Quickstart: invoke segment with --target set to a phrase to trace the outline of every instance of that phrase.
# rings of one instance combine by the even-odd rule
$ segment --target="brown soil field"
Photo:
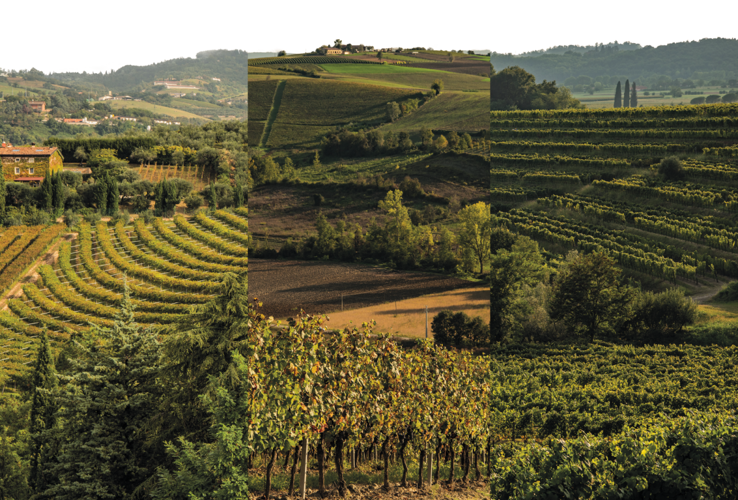
[[[375,331],[405,337],[424,338],[426,333],[426,322],[425,307],[428,306],[428,335],[431,339],[433,334],[430,327],[433,317],[443,310],[450,310],[454,312],[464,312],[470,316],[480,316],[489,323],[490,313],[490,302],[489,287],[459,289],[393,302],[348,311],[332,313],[327,326],[331,328],[345,328],[351,326],[360,326],[363,322],[376,321]]]
[[[349,485],[347,498],[355,500],[391,500],[414,499],[435,500],[481,500],[490,498],[489,484],[485,481],[470,481],[466,485],[459,480],[449,487],[445,482],[428,487],[426,484],[422,490],[415,487],[415,481],[410,480],[413,476],[409,476],[408,483],[414,486],[400,487],[398,483],[390,483],[390,489],[386,490],[380,485]],[[273,492],[271,497],[277,500],[288,500],[300,498],[298,493],[291,497],[284,491],[277,490]],[[331,485],[326,487],[326,494],[323,498],[341,498],[335,486]],[[317,489],[307,489],[306,494],[307,498],[322,498]],[[263,499],[263,495],[255,497],[259,500]]]
[[[345,216],[348,223],[359,223],[366,229],[373,216],[381,224],[383,219],[382,213],[377,207],[377,203],[385,198],[387,190],[341,183],[295,184],[278,184],[259,186],[249,196],[250,228],[254,236],[264,238],[268,229],[269,237],[284,240],[291,236],[303,235],[306,231],[314,232],[318,212],[322,212],[332,223]],[[426,192],[450,199],[455,197],[461,202],[473,203],[489,200],[488,188],[484,184],[489,182],[488,163],[479,157],[467,155],[442,155],[422,160],[386,177],[393,178],[398,185],[406,175],[418,179]],[[403,199],[406,206],[422,210],[427,204],[440,205],[425,199]],[[326,203],[316,208],[313,199],[314,193],[325,196]]]
[[[395,271],[367,265],[334,262],[260,259],[252,258],[249,262],[249,296],[263,302],[262,314],[280,319],[295,316],[301,309],[311,314],[326,314],[341,310],[341,295],[343,295],[344,309],[357,309],[411,299],[419,296],[466,289],[479,289],[480,283],[463,280],[439,274]]]

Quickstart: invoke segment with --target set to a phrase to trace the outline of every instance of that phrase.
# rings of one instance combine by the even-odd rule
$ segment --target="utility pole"
[[[302,445],[301,454],[301,463],[299,481],[299,490],[300,498],[303,500],[306,498],[306,480],[307,476],[308,454],[308,440],[309,439],[305,438]]]

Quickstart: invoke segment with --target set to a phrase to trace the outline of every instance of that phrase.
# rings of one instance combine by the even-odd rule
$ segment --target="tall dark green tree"
[[[616,88],[614,103],[614,108],[618,108],[622,107],[621,83],[619,82],[618,81]]]
[[[237,181],[235,184],[234,193],[234,207],[242,207],[244,204],[244,197],[243,188],[240,182]]]
[[[29,482],[32,489],[39,492],[46,490],[54,482],[48,473],[48,468],[56,454],[55,446],[51,431],[56,426],[58,406],[55,397],[55,390],[58,385],[58,380],[53,355],[51,351],[46,330],[42,332],[41,344],[37,352],[36,361],[33,376],[33,391],[31,413],[30,432],[32,441],[31,448],[31,468]]]
[[[102,214],[107,214],[108,194],[108,178],[106,174],[98,179],[95,184],[95,192],[98,211]]]
[[[53,196],[53,207],[54,211],[58,214],[62,212],[64,208],[65,194],[65,187],[62,178],[61,172],[58,172],[52,176]]]
[[[156,186],[155,191],[155,216],[162,216],[165,211],[165,206],[164,181],[160,181]]]
[[[631,107],[635,107],[634,108],[638,106],[637,101],[637,97],[636,82],[633,82],[632,86],[631,99],[630,101]]]
[[[164,358],[166,363],[162,370],[162,374],[172,388],[168,393],[167,403],[172,409],[169,414],[178,415],[181,421],[165,423],[166,428],[161,432],[166,433],[175,428],[189,439],[202,440],[208,439],[209,425],[204,407],[199,396],[205,393],[212,394],[211,375],[220,376],[222,383],[230,387],[238,381],[233,354],[248,342],[249,325],[258,323],[258,316],[250,306],[248,298],[248,284],[246,274],[224,273],[222,293],[207,303],[193,307],[188,315],[183,315],[181,320],[162,328],[161,333],[167,340],[164,346]]]
[[[112,216],[118,213],[119,209],[120,194],[117,179],[112,178],[108,184],[107,205],[107,213]]]
[[[208,194],[208,203],[209,207],[208,207],[210,211],[213,211],[217,209],[217,194],[214,183],[211,180],[210,187]]]
[[[151,440],[146,431],[148,424],[156,413],[156,406],[162,395],[157,380],[159,370],[160,346],[156,332],[140,328],[134,320],[132,303],[126,285],[121,308],[111,329],[93,326],[89,334],[72,341],[79,354],[68,359],[71,365],[68,375],[58,376],[65,386],[59,391],[59,417],[64,423],[61,432],[61,443],[57,459],[48,469],[56,482],[42,494],[46,497],[65,500],[85,498],[103,499],[131,498],[135,491],[154,476],[158,458],[164,454],[163,446],[148,446]]]
[[[611,333],[618,322],[622,320],[627,313],[627,306],[634,295],[634,290],[619,282],[621,271],[614,260],[603,253],[593,253],[586,255],[578,255],[565,265],[554,282],[551,302],[549,306],[551,319],[563,321],[571,333],[579,334],[591,341],[598,335]]]
[[[163,187],[164,205],[163,209],[165,213],[169,213],[174,211],[176,206],[180,200],[177,187],[175,183],[165,180]]]
[[[53,195],[52,176],[51,172],[47,170],[41,187],[42,191],[43,205],[46,210],[50,212],[53,208]]]
[[[4,219],[5,212],[5,208],[7,192],[4,176],[0,170],[0,220]]]
[[[629,81],[627,78],[626,80],[623,91],[623,107],[630,107],[630,86]]]

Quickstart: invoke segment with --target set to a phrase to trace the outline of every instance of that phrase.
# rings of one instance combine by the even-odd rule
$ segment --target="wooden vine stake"
[[[300,474],[299,478],[300,498],[304,500],[306,497],[307,469],[308,461],[308,441],[306,437],[300,450],[302,455],[301,459]]]

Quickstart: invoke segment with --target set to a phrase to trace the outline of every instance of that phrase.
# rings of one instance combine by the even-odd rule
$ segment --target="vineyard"
[[[571,249],[587,252],[602,251],[614,258],[623,268],[689,289],[709,285],[710,281],[738,278],[738,256],[734,255],[735,237],[733,228],[738,201],[738,163],[731,159],[738,138],[735,134],[735,104],[684,107],[674,106],[586,110],[495,111],[491,113],[491,201],[508,207],[499,216],[499,222],[514,231],[532,237],[550,251],[561,256]],[[659,173],[660,161],[675,156],[681,164],[679,177]]]
[[[142,163],[136,170],[142,180],[148,181],[156,183],[163,180],[169,180],[174,178],[178,178],[186,180],[192,183],[194,191],[200,191],[210,183],[210,173],[206,171],[206,167],[192,165],[174,166],[170,165],[146,164]]]
[[[277,57],[261,58],[249,61],[249,66],[280,64],[286,65],[289,64],[344,64],[348,63],[353,64],[383,64],[382,62],[356,58],[323,56],[305,56],[303,57]]]
[[[167,324],[186,314],[190,305],[204,303],[220,291],[223,272],[244,273],[247,269],[247,209],[241,208],[230,212],[219,210],[209,214],[199,213],[190,219],[178,215],[171,222],[156,218],[150,226],[138,218],[131,225],[99,223],[95,227],[81,222],[78,230],[59,244],[57,260],[39,265],[35,282],[25,280],[19,292],[8,298],[6,310],[0,311],[0,382],[6,392],[14,386],[9,376],[22,375],[30,371],[41,330],[47,329],[54,349],[72,333],[89,329],[89,322],[110,327],[123,297],[124,282],[128,285],[136,310],[134,318],[143,325]],[[0,237],[3,247],[0,280],[6,288],[66,230],[64,224],[46,227],[8,228]]]

